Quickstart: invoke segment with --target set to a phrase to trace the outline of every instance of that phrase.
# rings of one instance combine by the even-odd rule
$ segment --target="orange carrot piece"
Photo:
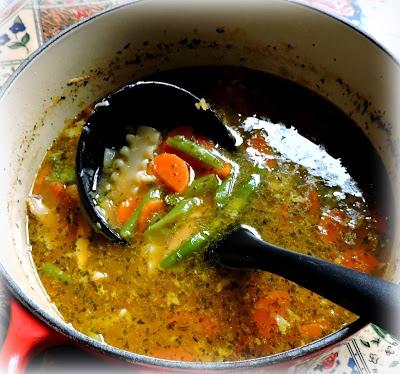
[[[344,222],[345,218],[345,214],[339,210],[335,209],[327,214],[322,216],[319,225],[319,229],[323,240],[329,243],[337,243],[342,239],[344,231],[347,229]]]
[[[259,132],[253,136],[248,140],[248,145],[263,155],[264,155],[265,162],[265,166],[266,166],[270,169],[274,169],[277,167],[277,163],[276,159],[267,157],[265,156],[269,155],[273,155],[273,152],[266,138],[263,134]]]
[[[299,330],[302,335],[308,337],[308,338],[317,339],[322,336],[323,332],[327,329],[328,325],[324,322],[314,322],[316,323],[311,323],[303,324],[299,326]]]
[[[249,347],[249,341],[250,341],[248,336],[246,335],[241,335],[237,341],[237,343],[235,349],[236,352],[243,352],[245,349]]]
[[[156,155],[153,160],[155,174],[166,186],[175,192],[181,193],[184,192],[188,185],[189,181],[189,171],[188,166],[184,160],[174,154],[166,153],[161,153],[163,154]]]
[[[78,203],[78,199],[73,196],[72,191],[69,190],[65,184],[58,182],[44,182],[41,189],[43,198],[45,203],[47,207],[53,208],[57,207],[59,208],[68,209],[76,207]]]
[[[223,168],[219,170],[216,170],[215,173],[222,179],[224,179],[228,177],[232,169],[232,165],[230,163],[226,162]]]
[[[266,166],[270,169],[275,169],[277,166],[277,160],[275,159],[268,158],[265,162]]]
[[[288,218],[289,214],[288,204],[282,204],[282,205],[279,210],[279,220],[282,225],[286,225],[287,223]]]
[[[209,317],[205,317],[200,321],[200,325],[206,336],[213,336],[217,334],[218,330],[218,323],[216,319]]]
[[[289,305],[290,301],[290,296],[288,292],[284,290],[280,290],[276,291],[273,291],[263,298],[259,300],[255,303],[255,308],[258,309],[273,310],[277,314],[281,314],[285,312]]]
[[[276,314],[283,314],[287,309],[290,303],[290,296],[287,291],[281,290],[283,291],[274,291],[269,294],[255,303],[252,318],[255,323],[260,334],[265,337],[270,337],[273,330],[273,327],[277,324],[275,318]]]
[[[55,199],[60,200],[64,198],[66,194],[65,193],[66,187],[67,186],[62,183],[58,182],[51,182],[50,181],[49,186],[51,193]]]
[[[32,192],[34,194],[40,194],[44,183],[45,183],[46,179],[45,179],[50,173],[52,169],[52,165],[48,162],[44,162],[37,175],[37,176]]]
[[[374,271],[377,267],[379,263],[374,253],[369,252],[362,248],[354,248],[346,251],[343,256],[342,265],[365,273],[370,273]]]
[[[139,200],[138,197],[130,197],[130,198],[124,201],[118,206],[117,211],[117,220],[121,225],[125,223],[132,214],[137,205]]]
[[[253,136],[248,140],[248,144],[259,152],[265,154],[271,154],[272,152],[271,148],[268,143],[265,137],[262,133],[259,132]]]
[[[320,199],[318,194],[314,188],[310,188],[308,195],[309,203],[309,212],[312,216],[316,216],[320,214]]]
[[[159,211],[163,210],[166,206],[165,202],[161,199],[160,199],[154,198],[156,199],[152,199],[145,204],[141,212],[141,214],[138,221],[137,229],[140,233],[144,232],[150,220],[153,216],[153,215]]]
[[[267,310],[259,309],[255,309],[252,314],[252,318],[256,325],[259,334],[266,338],[270,337],[273,331],[272,328],[276,323],[273,316]]]

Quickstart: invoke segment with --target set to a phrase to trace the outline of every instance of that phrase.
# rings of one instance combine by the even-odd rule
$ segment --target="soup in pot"
[[[382,163],[370,144],[352,120],[325,99],[294,83],[264,73],[233,67],[195,67],[160,73],[150,79],[174,83],[202,97],[197,108],[204,111],[209,104],[243,140],[235,152],[229,152],[185,123],[179,128],[163,132],[145,124],[126,136],[126,145],[120,149],[105,149],[103,171],[95,196],[99,213],[128,241],[127,245],[113,243],[92,229],[83,211],[77,191],[75,171],[76,146],[83,126],[91,111],[91,106],[68,122],[45,156],[28,199],[29,215],[29,234],[33,258],[44,287],[66,322],[90,337],[125,350],[154,357],[186,361],[221,361],[242,360],[270,355],[301,346],[338,330],[355,320],[357,316],[312,292],[276,275],[256,270],[231,270],[211,264],[205,255],[208,246],[235,225],[244,224],[252,227],[268,242],[378,276],[385,268],[385,251],[389,241],[388,216],[382,196],[386,178]],[[357,138],[358,149],[351,147]]]

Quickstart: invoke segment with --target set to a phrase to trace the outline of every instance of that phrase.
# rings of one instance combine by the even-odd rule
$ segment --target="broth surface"
[[[202,206],[194,210],[189,218],[175,223],[156,245],[150,247],[140,234],[126,246],[114,244],[93,231],[86,220],[80,205],[75,182],[74,169],[77,142],[89,109],[70,121],[48,152],[39,171],[29,200],[29,231],[32,255],[44,287],[66,321],[87,335],[126,350],[155,357],[187,361],[216,361],[239,360],[265,356],[298,347],[338,330],[356,319],[355,315],[325,299],[283,278],[266,272],[230,270],[210,265],[201,252],[187,258],[176,266],[166,270],[159,268],[161,259],[206,224],[217,212],[211,197],[207,195]],[[236,154],[223,153],[240,167],[239,185],[254,173],[262,174],[262,181],[241,214],[240,222],[254,227],[265,240],[277,245],[351,267],[361,271],[379,275],[385,265],[385,252],[388,242],[387,214],[381,197],[382,187],[387,180],[382,163],[362,133],[351,120],[329,102],[300,86],[267,74],[234,67],[196,67],[162,73],[150,78],[176,84],[205,99],[244,140]],[[352,146],[357,140],[357,150]]]

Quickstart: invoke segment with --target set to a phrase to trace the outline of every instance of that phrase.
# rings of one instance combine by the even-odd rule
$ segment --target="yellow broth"
[[[88,110],[68,122],[49,151],[40,168],[29,201],[29,233],[33,258],[46,291],[66,321],[85,334],[122,349],[151,356],[184,361],[214,361],[241,360],[269,355],[301,346],[341,328],[355,320],[356,316],[331,302],[283,278],[266,272],[230,270],[209,264],[201,252],[187,258],[180,264],[168,270],[160,269],[159,264],[163,257],[201,228],[217,213],[212,195],[207,196],[203,205],[192,212],[190,218],[176,223],[158,237],[156,250],[137,234],[127,247],[112,243],[90,228],[80,205],[73,173],[77,141]],[[302,147],[316,151],[311,158],[328,156],[323,148],[310,145],[303,136],[287,127],[296,126],[311,139],[324,139],[325,133],[318,129],[328,112],[330,123],[348,129],[353,136],[362,137],[361,132],[356,132],[354,123],[331,104],[301,87],[274,77],[244,69],[204,67],[184,69],[160,74],[157,79],[172,82],[189,89],[207,100],[244,139],[236,154],[224,153],[240,166],[239,184],[252,173],[259,172],[262,176],[262,182],[241,214],[240,222],[254,227],[265,240],[284,247],[378,275],[384,266],[384,251],[387,244],[386,212],[379,205],[377,178],[365,173],[356,174],[358,184],[337,161],[324,159],[327,167],[317,168],[301,157]],[[292,139],[298,146],[300,155],[291,155],[283,139]],[[336,144],[328,151],[347,160],[346,152]],[[46,263],[55,264],[59,272],[55,275],[41,270]],[[359,143],[369,147],[363,137]],[[366,184],[373,188],[359,189]],[[375,163],[381,166],[376,156]]]

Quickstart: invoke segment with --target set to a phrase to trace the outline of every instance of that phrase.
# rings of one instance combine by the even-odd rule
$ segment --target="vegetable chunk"
[[[179,193],[183,193],[187,187],[189,182],[189,170],[186,162],[174,154],[163,153],[154,157],[153,163],[154,165],[154,171],[157,177],[169,188],[173,191]]]
[[[194,142],[189,140],[183,136],[178,135],[167,139],[166,143],[173,148],[178,150],[199,161],[213,168],[216,172],[221,178],[226,178],[229,174],[232,168],[230,164],[226,162],[220,157],[219,157],[204,147]]]

